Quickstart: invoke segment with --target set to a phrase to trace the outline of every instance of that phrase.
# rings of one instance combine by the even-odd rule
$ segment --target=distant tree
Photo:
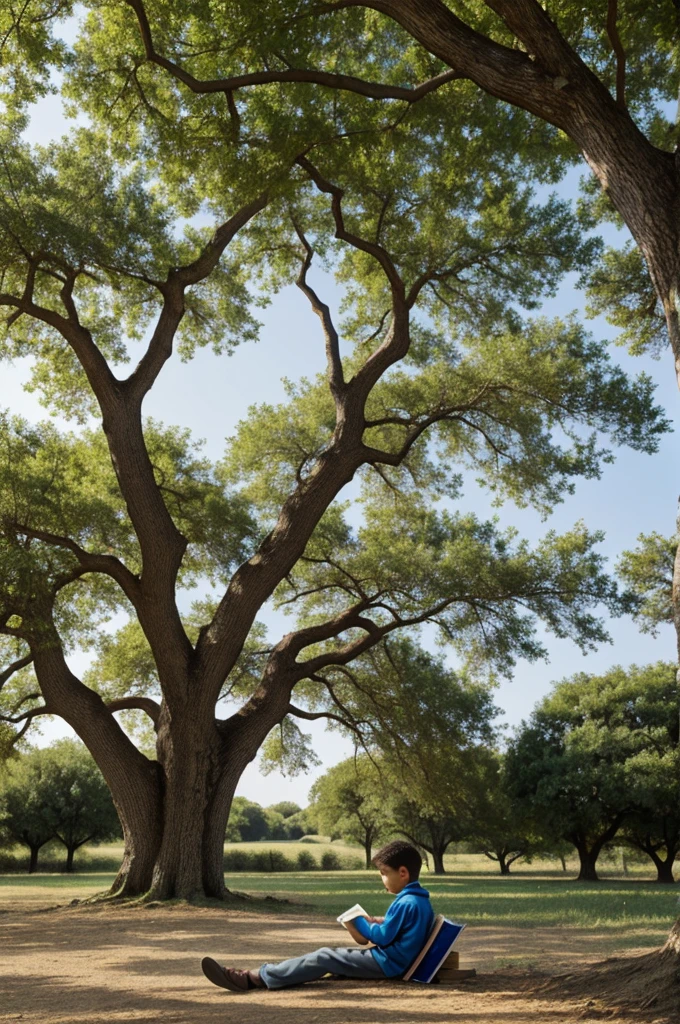
[[[29,873],[37,872],[40,849],[55,837],[59,820],[58,811],[52,799],[51,780],[52,764],[46,749],[34,749],[6,763],[2,782],[1,803],[4,816],[3,830],[10,840],[28,847],[30,852]]]
[[[670,686],[669,672],[663,672],[657,688],[656,722],[660,747],[641,758],[637,783],[645,791],[641,796],[641,808],[626,825],[625,838],[630,845],[649,856],[657,870],[657,882],[674,883],[673,864],[680,851],[680,757],[678,746],[680,739],[680,686]],[[679,558],[678,533],[669,537],[654,533],[639,536],[637,548],[622,553],[617,569],[624,582],[637,595],[638,605],[635,615],[642,631],[656,635],[661,624],[674,624],[680,641],[679,603],[673,601],[673,585],[675,566]]]
[[[397,831],[414,844],[431,855],[434,874],[445,874],[444,856],[450,844],[462,840],[466,830],[461,820],[449,806],[445,807],[438,804],[424,805],[416,798],[403,795],[393,802],[392,811]]]
[[[244,797],[234,797],[229,818],[226,835],[228,841],[237,842],[241,841],[251,842],[270,838],[271,821],[266,812],[258,803],[251,801]]]
[[[322,833],[342,837],[360,844],[364,848],[366,868],[370,868],[373,845],[394,829],[387,809],[387,800],[380,774],[369,757],[365,754],[347,759],[332,767],[314,783],[310,792],[310,802]]]
[[[659,776],[669,778],[669,789],[677,794],[677,774],[672,774],[677,746],[677,697],[674,666],[661,663],[647,667],[614,668],[600,677],[581,674],[555,685],[553,692],[540,703],[528,723],[523,725],[508,749],[507,764],[515,794],[533,819],[537,830],[548,838],[564,838],[576,847],[580,861],[579,880],[597,880],[596,862],[602,849],[614,839],[626,821],[632,822],[642,813],[654,815],[669,792],[658,784]]]
[[[298,818],[302,809],[292,801],[282,801],[263,809],[269,825],[269,838],[273,840],[288,840],[300,838],[305,833]]]
[[[511,866],[515,861],[528,854],[531,848],[530,831],[527,821],[510,789],[503,757],[494,751],[484,751],[479,758],[480,771],[477,803],[469,838],[473,848],[478,850],[491,860],[498,863],[501,875],[509,875]]]
[[[370,722],[372,742],[379,752],[391,801],[391,814],[397,831],[431,855],[434,873],[444,873],[444,855],[450,843],[469,837],[485,782],[481,776],[483,752],[493,741],[492,720],[496,712],[488,686],[463,673],[452,672],[441,659],[422,650],[412,640],[391,640],[369,654],[360,667],[351,669],[356,681],[353,689],[336,683],[336,694],[345,708],[351,707],[356,722]]]
[[[301,811],[300,806],[293,802],[283,800],[266,808],[266,810],[277,812],[285,819],[297,814]]]
[[[538,857],[550,860],[558,860],[564,874],[567,872],[567,858],[573,853],[573,845],[568,841],[560,838],[536,836],[534,833],[531,850],[531,857]]]
[[[107,785],[87,749],[79,741],[64,739],[46,748],[32,750],[8,763],[1,789],[6,818],[5,829],[15,841],[28,846],[31,852],[29,871],[37,870],[39,849],[55,837],[67,848],[65,871],[72,872],[75,851],[86,843],[113,838],[120,835],[120,823]]]
[[[48,798],[54,809],[56,821],[55,835],[67,849],[65,872],[72,872],[75,851],[88,842],[97,842],[121,836],[120,823],[108,788],[101,773],[84,745],[77,740],[64,739],[46,748],[45,753],[48,769],[47,788]]]
[[[285,819],[280,813],[269,808],[263,808],[264,815],[267,823],[267,834],[265,838],[275,841],[279,841],[288,839],[287,830],[285,826]]]
[[[674,884],[674,864],[680,853],[680,813],[677,806],[672,814],[635,814],[624,828],[623,838],[634,848],[647,855],[652,861],[657,871],[657,883]]]
[[[287,833],[286,838],[293,840],[299,839],[307,835],[318,834],[318,825],[313,811],[309,808],[304,808],[298,812],[284,819],[284,827]]]

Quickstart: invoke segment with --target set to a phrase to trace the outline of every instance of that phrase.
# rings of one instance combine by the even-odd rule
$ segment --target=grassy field
[[[527,865],[507,879],[493,873],[493,865],[481,856],[465,855],[449,860],[450,874],[440,877],[424,874],[423,882],[430,891],[436,911],[469,924],[508,928],[557,928],[579,929],[607,935],[610,946],[619,948],[657,945],[663,941],[673,920],[680,913],[678,890],[635,877],[604,878],[599,884],[576,883],[571,876],[539,864]],[[273,895],[291,902],[248,903],[247,910],[306,914],[319,913],[336,916],[357,900],[370,914],[383,914],[389,902],[376,873],[363,871],[309,871],[277,873],[237,873],[227,878],[230,888],[260,896]],[[13,874],[0,876],[0,912],[10,910],[13,906],[34,907],[65,903],[103,891],[112,883],[113,872],[83,873],[72,875],[45,874],[32,876]],[[288,850],[309,849],[308,844],[282,843]],[[317,844],[337,851],[341,844]],[[107,848],[107,854],[113,856],[115,848]]]
[[[283,854],[288,860],[295,861],[301,852],[312,856],[320,867],[324,853],[333,853],[342,861],[341,866],[357,869],[364,865],[364,853],[360,847],[339,841],[332,842],[320,837],[308,837],[301,841],[251,842],[225,843],[225,853],[265,854],[271,850]],[[76,851],[74,865],[76,872],[99,873],[117,872],[123,856],[123,845],[119,842],[85,846]],[[65,848],[57,842],[48,844],[41,850],[39,861],[39,873],[62,872],[65,858]],[[0,874],[27,871],[28,853],[27,848],[18,846],[11,850],[0,853]],[[250,865],[252,870],[259,869],[259,865]]]
[[[614,947],[655,946],[664,940],[672,920],[680,913],[678,891],[652,882],[649,868],[644,864],[632,864],[626,877],[615,862],[603,861],[600,866],[601,882],[594,884],[575,883],[576,861],[570,859],[566,875],[555,861],[516,862],[510,877],[500,878],[497,865],[482,855],[453,854],[446,857],[447,876],[437,878],[424,870],[423,877],[437,911],[470,924],[507,928],[569,928],[607,935]],[[375,871],[345,871],[233,872],[226,877],[230,888],[255,895],[274,895],[287,902],[250,902],[247,908],[289,913],[337,915],[358,899],[370,914],[383,914],[389,902]],[[72,876],[49,872],[31,876],[15,873],[0,875],[0,912],[13,906],[36,907],[90,897],[109,888],[123,853],[121,844],[109,844],[80,850],[79,871]],[[357,846],[310,836],[305,841],[225,844],[225,851],[256,853],[275,849],[293,861],[304,850],[319,861],[325,852],[334,852],[344,861],[357,861],[362,852]],[[59,863],[60,852],[47,850],[46,862]]]
[[[324,853],[332,852],[344,861],[353,862],[356,868],[365,858],[361,847],[341,841],[330,842],[326,837],[309,836],[300,841],[276,841],[225,843],[225,852],[263,853],[270,850],[282,852],[287,859],[295,860],[301,852],[310,853],[319,863]],[[75,853],[76,872],[105,873],[116,872],[124,854],[121,842],[83,847]],[[578,873],[578,860],[574,857],[568,859],[566,876],[556,860],[536,860],[530,863],[521,860],[514,863],[511,870],[513,877],[542,877],[567,878]],[[455,874],[499,876],[498,864],[479,854],[453,854],[445,855],[446,870]],[[655,873],[651,862],[629,863],[628,874],[624,876],[619,859],[607,860],[600,858],[598,872],[602,879],[623,880],[653,880]],[[60,871],[66,854],[61,844],[50,844],[41,851],[40,864],[43,872]],[[10,855],[24,871],[28,856],[25,848],[16,847]],[[0,875],[10,869],[0,867]],[[422,869],[427,875],[427,866]]]

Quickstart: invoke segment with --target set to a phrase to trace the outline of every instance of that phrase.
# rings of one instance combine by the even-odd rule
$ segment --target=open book
[[[368,917],[367,912],[358,904],[356,904],[337,917],[337,921],[345,927],[347,922],[359,917]]]

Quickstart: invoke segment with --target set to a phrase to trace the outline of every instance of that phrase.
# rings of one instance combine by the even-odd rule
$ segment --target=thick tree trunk
[[[111,891],[126,895],[144,895],[153,899],[191,899],[198,896],[222,899],[227,895],[224,879],[224,840],[232,799],[243,770],[256,755],[263,739],[275,722],[265,718],[253,728],[239,724],[230,728],[215,721],[212,711],[193,702],[172,712],[166,704],[162,705],[158,726],[157,750],[163,783],[158,789],[158,803],[152,816],[152,827],[142,828],[126,819],[125,807],[118,807],[125,831],[126,857]]]
[[[185,750],[180,752],[175,765],[176,769],[169,778],[157,816],[161,827],[144,832],[127,826],[124,820],[125,857],[111,891],[112,895],[138,896],[145,895],[154,899],[191,899],[197,896],[223,898],[226,893],[224,878],[224,840],[230,804],[240,774],[231,778],[228,787],[212,783],[204,751]],[[231,791],[225,808],[222,802],[227,788]]]
[[[175,709],[174,714],[164,703],[159,722],[157,747],[159,759],[164,771],[163,815],[162,838],[153,869],[150,894],[155,899],[177,898],[190,899],[198,895],[224,896],[222,857],[228,810],[238,777],[234,776],[230,792],[221,785],[223,770],[221,741],[213,720],[206,721],[199,708]],[[220,815],[220,796],[223,801],[226,795],[228,802],[225,816]],[[210,892],[206,892],[204,881],[206,873],[210,873]],[[214,817],[225,826],[220,829],[210,819]]]
[[[566,860],[564,856],[560,854],[559,857],[563,872],[566,873],[567,869]]]
[[[431,850],[433,861],[433,873],[436,875],[443,875],[447,873],[444,866],[444,855],[446,847],[436,847]]]
[[[77,847],[73,846],[67,846],[67,854],[64,869],[65,873],[73,873],[74,870],[73,863],[75,851]]]
[[[500,874],[503,876],[510,876],[510,865],[506,859],[506,854],[502,851],[497,854],[497,858],[500,870]]]
[[[675,880],[673,872],[673,862],[668,858],[665,860],[660,860],[660,858],[656,864],[657,872],[657,882],[665,884],[674,884]]]
[[[676,856],[676,851],[672,848],[668,850],[665,858],[660,857],[658,850],[647,844],[636,844],[640,850],[647,854],[653,862],[657,871],[657,882],[665,884],[674,884],[675,881],[673,872],[673,868]]]
[[[599,881],[599,877],[596,869],[596,864],[600,850],[588,850],[586,844],[578,844],[577,848],[580,864],[579,874],[577,880],[584,881]]]
[[[116,896],[135,897],[143,895],[150,890],[154,866],[160,845],[162,809],[159,805],[155,807],[147,829],[140,823],[131,824],[119,802],[115,801],[123,831],[124,847],[123,859],[117,875],[110,889],[110,894]]]

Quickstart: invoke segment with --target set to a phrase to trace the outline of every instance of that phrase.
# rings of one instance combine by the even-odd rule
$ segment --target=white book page
[[[366,911],[358,904],[355,905],[337,917],[337,921],[344,926],[347,922],[359,917],[363,916],[367,917],[368,915]]]

